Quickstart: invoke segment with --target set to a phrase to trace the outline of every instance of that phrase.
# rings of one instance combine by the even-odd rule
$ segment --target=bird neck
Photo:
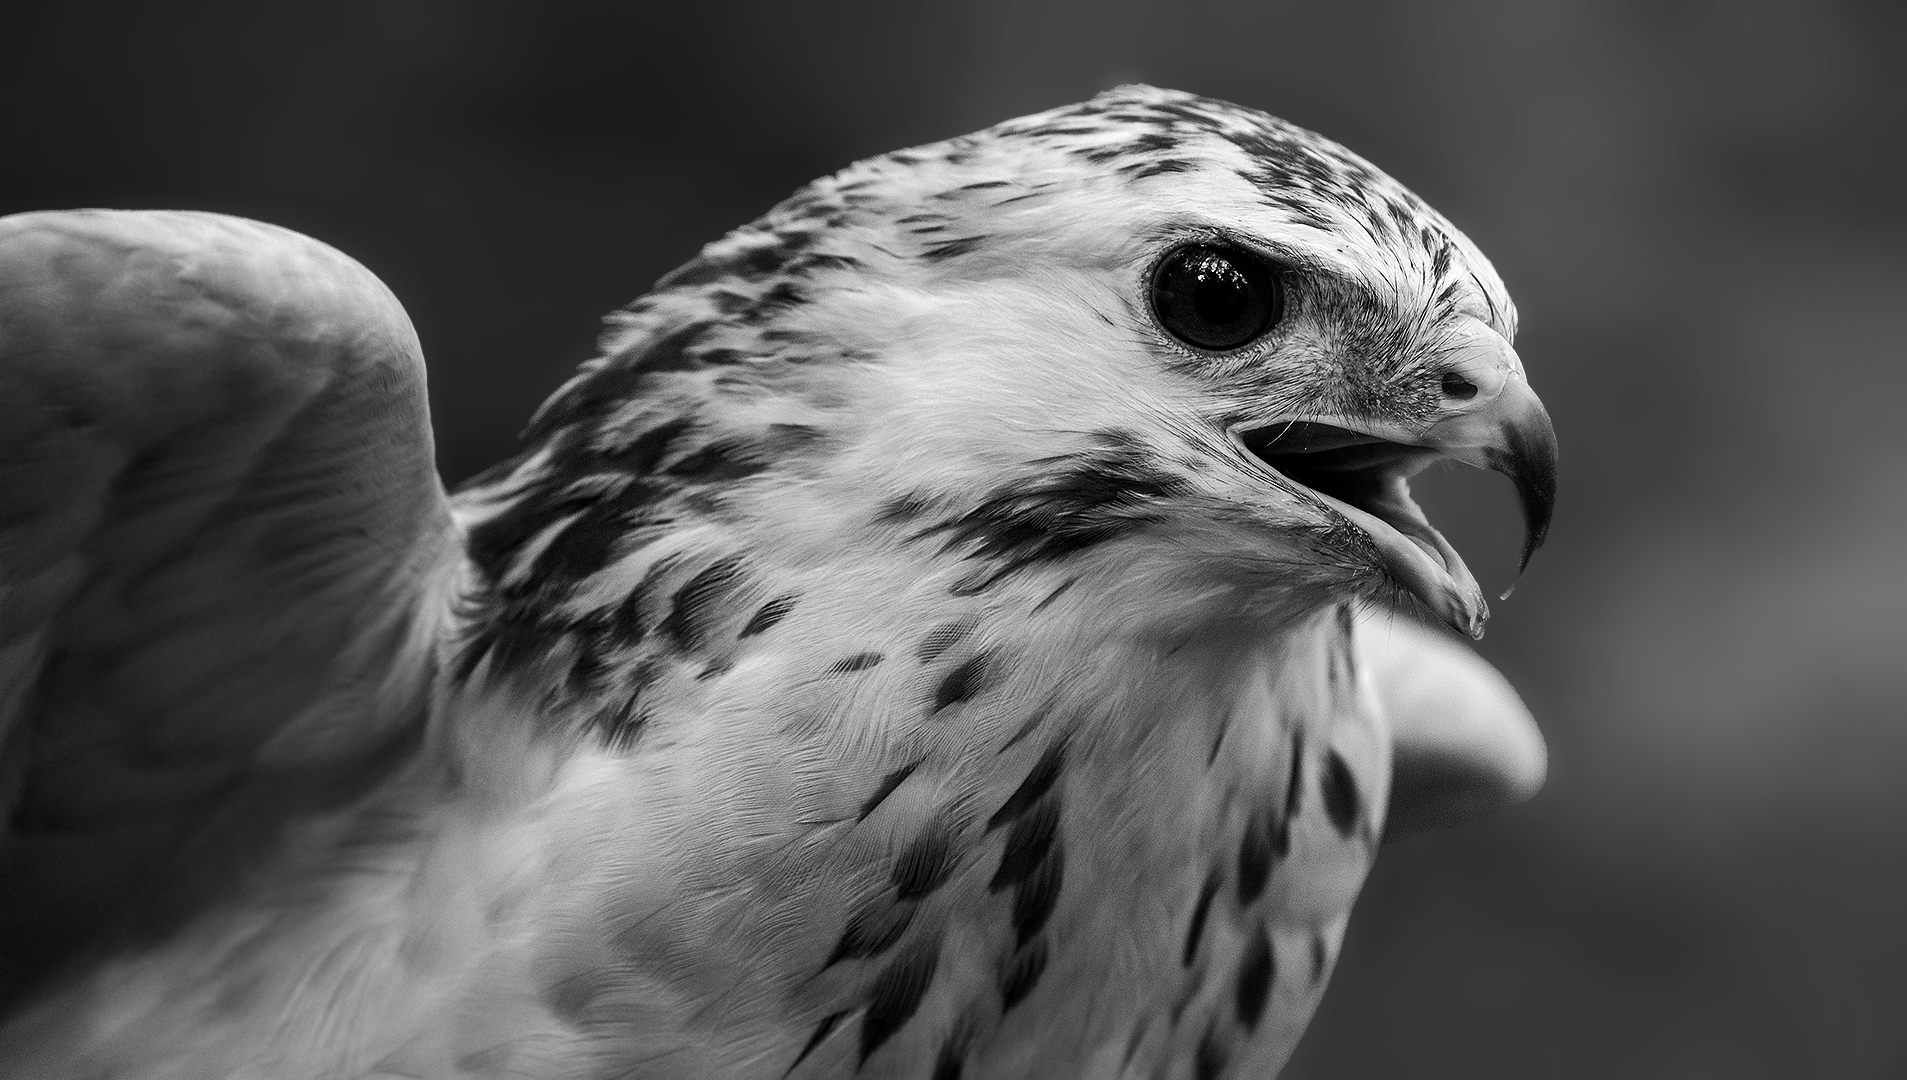
[[[529,699],[473,694],[457,719],[469,741],[460,774],[470,801],[448,850],[483,850],[493,871],[433,933],[467,944],[431,949],[432,956],[464,955],[460,1014],[478,1010],[500,984],[525,988],[512,1024],[614,1041],[631,1059],[679,1054],[687,1073],[737,1071],[716,1031],[774,1031],[783,1070],[830,1015],[909,1006],[929,1021],[816,1043],[809,1056],[848,1063],[892,1040],[891,1054],[928,1053],[923,1034],[961,1024],[962,1011],[1004,995],[999,974],[1039,948],[1054,985],[1079,987],[1107,977],[1183,977],[1173,957],[1147,957],[1141,971],[1101,972],[1107,951],[1064,947],[1137,933],[1209,874],[1229,804],[1284,783],[1289,718],[1240,714],[1276,675],[1318,698],[1337,620],[1327,614],[1284,625],[1184,624],[1172,603],[1146,603],[1141,565],[1125,565],[1132,608],[1105,612],[1092,598],[1122,595],[1107,582],[1039,574],[966,596],[868,561],[820,578],[765,570],[748,602],[701,611],[693,662],[648,662],[628,727],[601,725],[599,700],[576,698],[574,716],[540,716]],[[1076,1002],[1054,1005],[1073,1039],[1093,1039],[1097,1021]],[[898,981],[930,983],[933,991],[909,1003],[881,996]]]

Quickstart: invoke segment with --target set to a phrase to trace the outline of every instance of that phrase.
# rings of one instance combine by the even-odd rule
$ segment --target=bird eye
[[[1476,385],[1455,372],[1447,372],[1442,375],[1441,382],[1441,391],[1445,396],[1458,400],[1468,400],[1472,398],[1479,392]]]
[[[1283,291],[1274,270],[1254,254],[1230,245],[1194,244],[1169,253],[1154,273],[1150,298],[1159,323],[1176,338],[1199,349],[1215,351],[1233,350],[1258,338],[1277,322],[1283,310]]]

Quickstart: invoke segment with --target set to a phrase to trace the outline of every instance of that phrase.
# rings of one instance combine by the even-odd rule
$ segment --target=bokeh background
[[[1907,200],[1906,6],[1879,4],[1542,0],[1068,5],[1045,0],[913,7],[393,0],[188,5],[65,1],[8,7],[0,28],[0,211],[84,205],[205,208],[272,220],[332,242],[374,268],[405,300],[431,357],[440,464],[452,482],[507,454],[527,413],[591,351],[598,320],[710,240],[814,177],[862,156],[957,134],[1136,79],[1211,94],[1268,110],[1342,140],[1415,188],[1491,253],[1524,313],[1520,346],[1565,448],[1562,498],[1551,540],[1481,646],[1525,694],[1552,746],[1552,781],[1533,803],[1479,825],[1388,847],[1361,905],[1334,985],[1289,1077],[1855,1077],[1907,1075],[1907,423]],[[1508,583],[1516,535],[1510,492],[1482,474],[1435,478],[1440,520],[1490,585]]]

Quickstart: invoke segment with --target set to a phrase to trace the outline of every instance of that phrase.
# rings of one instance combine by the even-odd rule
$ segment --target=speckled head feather
[[[678,612],[669,599],[692,580],[692,600],[747,578],[748,549],[799,536],[817,561],[884,534],[905,537],[923,572],[949,573],[957,588],[990,588],[1031,566],[1054,567],[1110,540],[1151,537],[1187,596],[1259,592],[1263,611],[1303,610],[1344,587],[1384,588],[1358,532],[1232,445],[1228,431],[1281,416],[1358,412],[1421,424],[1436,407],[1439,357],[1475,322],[1511,338],[1515,311],[1489,262],[1456,229],[1401,185],[1334,142],[1261,113],[1192,94],[1127,85],[1090,100],[958,138],[870,159],[816,182],[707,249],[613,319],[603,353],[537,413],[522,457],[477,481],[463,498],[485,591],[464,664],[514,668],[528,658],[566,657],[573,686],[614,670],[618,684],[649,679],[663,661],[628,650],[657,627],[670,632],[664,649],[696,646],[693,611]],[[1165,335],[1144,306],[1146,274],[1172,246],[1210,237],[1246,242],[1287,266],[1290,314],[1268,338],[1232,355],[1206,356]],[[675,554],[690,521],[726,541],[697,561]]]

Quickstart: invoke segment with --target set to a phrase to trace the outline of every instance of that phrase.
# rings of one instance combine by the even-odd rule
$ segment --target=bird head
[[[686,506],[811,560],[850,559],[868,529],[887,529],[944,568],[952,591],[981,591],[1055,567],[1093,567],[1124,580],[1167,577],[1173,596],[1221,597],[1235,611],[1295,612],[1353,590],[1411,597],[1456,630],[1479,637],[1488,611],[1474,576],[1409,496],[1409,477],[1441,458],[1505,472],[1517,485],[1527,526],[1524,560],[1542,541],[1554,500],[1554,432],[1513,348],[1515,310],[1489,261],[1452,225],[1391,178],[1332,142],[1258,112],[1188,94],[1127,85],[1087,101],[944,142],[867,160],[808,186],[755,222],[716,242],[613,320],[604,353],[541,410],[510,482],[512,509],[476,535],[472,552],[494,581],[586,574],[641,542],[645,521],[681,521],[658,504]]]

